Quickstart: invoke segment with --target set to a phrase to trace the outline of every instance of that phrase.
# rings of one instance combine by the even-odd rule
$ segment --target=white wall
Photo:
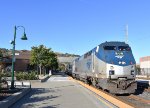
[[[150,61],[144,61],[140,63],[140,68],[150,68]]]

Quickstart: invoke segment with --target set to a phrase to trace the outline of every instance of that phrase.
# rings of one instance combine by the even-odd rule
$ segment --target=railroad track
[[[145,99],[139,96],[134,95],[130,95],[128,96],[119,96],[117,97],[121,100],[123,100],[127,103],[133,104],[132,105],[133,107],[138,108],[150,108],[150,100]]]
[[[150,88],[145,87],[147,88],[144,87],[146,86],[142,86],[138,87],[138,88],[136,92],[137,92],[137,93],[129,95],[130,94],[122,95],[115,95],[114,97],[126,103],[127,104],[128,104],[136,108],[150,108]]]
[[[150,94],[150,88],[144,90],[145,92],[149,92]]]
[[[138,96],[134,95],[130,95],[129,98],[131,98],[135,100],[139,101],[146,104],[150,104],[150,100],[147,100]]]
[[[95,93],[104,98],[115,105],[119,107],[123,107],[124,108],[124,107],[129,108],[129,107],[131,108],[135,107],[133,108],[150,108],[150,88],[145,88],[145,86],[138,86],[138,88],[135,94],[131,94],[131,95],[128,94],[124,95],[113,95],[107,92],[97,88],[93,86],[89,86],[89,85],[82,82],[78,80],[76,80],[72,79],[75,81],[81,84],[81,85]],[[125,105],[130,105],[128,106],[123,106]],[[109,98],[112,97],[112,99]],[[108,96],[103,96],[106,95]],[[106,97],[108,98],[105,98]]]

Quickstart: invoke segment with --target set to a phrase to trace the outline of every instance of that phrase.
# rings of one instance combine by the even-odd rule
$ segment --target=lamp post
[[[14,89],[15,88],[14,85],[14,69],[15,55],[15,42],[16,36],[16,32],[18,28],[23,28],[24,30],[23,36],[20,38],[23,40],[27,40],[26,33],[25,32],[25,28],[22,26],[18,26],[16,27],[15,25],[14,30],[14,40],[10,43],[13,45],[12,54],[12,74],[11,87],[9,88]]]

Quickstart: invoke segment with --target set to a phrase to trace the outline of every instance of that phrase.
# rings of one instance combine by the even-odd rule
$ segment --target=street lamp
[[[25,32],[25,28],[22,26],[18,26],[16,27],[15,25],[14,30],[14,40],[10,43],[13,45],[12,54],[12,74],[11,87],[9,88],[14,89],[15,88],[14,85],[14,69],[15,55],[15,42],[16,36],[16,32],[18,28],[23,28],[24,30],[23,36],[20,38],[23,40],[27,40],[26,33]]]

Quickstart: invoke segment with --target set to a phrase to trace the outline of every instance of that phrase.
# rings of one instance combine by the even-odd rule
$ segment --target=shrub
[[[24,78],[23,72],[18,72],[20,73],[16,73],[16,75],[15,75],[17,80],[23,80]]]
[[[0,73],[0,92],[2,89],[2,84],[4,80],[2,80],[2,77],[11,77],[11,73],[7,72],[5,73]]]
[[[0,73],[0,83],[2,78],[3,77],[11,77],[11,73],[9,72],[5,72],[7,73]]]
[[[16,76],[17,80],[37,80],[39,78],[36,76],[36,72],[34,71],[30,71],[32,72],[22,72],[16,73]]]
[[[37,74],[36,76],[37,72],[35,71],[32,71],[28,72],[15,72],[15,76],[17,80],[37,80],[38,78]],[[1,78],[4,77],[11,77],[12,73],[11,72],[7,72],[5,73],[0,73],[0,81],[1,83]]]

